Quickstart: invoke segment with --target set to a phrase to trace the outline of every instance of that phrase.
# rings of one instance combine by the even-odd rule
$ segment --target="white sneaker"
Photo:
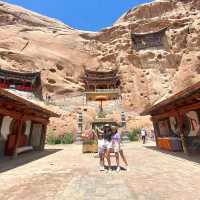
[[[99,171],[104,171],[104,166],[100,166]]]
[[[119,171],[121,170],[119,166],[118,166],[116,170],[117,172],[121,172]]]
[[[126,166],[126,171],[130,171],[128,166]]]
[[[111,173],[112,171],[111,167],[110,169],[109,167],[108,172]]]

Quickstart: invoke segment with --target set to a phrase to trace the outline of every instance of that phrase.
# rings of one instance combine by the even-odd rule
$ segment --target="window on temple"
[[[142,33],[132,33],[132,39],[134,46],[135,49],[138,50],[150,48],[155,47],[163,47],[164,45],[164,39],[166,28],[156,32]]]

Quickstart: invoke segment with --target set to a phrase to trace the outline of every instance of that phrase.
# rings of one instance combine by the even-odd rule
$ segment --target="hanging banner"
[[[167,121],[169,121],[167,118],[166,120],[162,120],[158,122],[158,125],[161,138],[162,137],[167,137],[171,135],[170,132],[169,122]]]
[[[186,115],[188,119],[190,125],[189,132],[188,136],[196,136],[200,135],[200,123],[197,111],[191,111],[187,113],[186,114]]]
[[[179,127],[178,122],[176,117],[173,116],[169,118],[170,122],[171,129],[175,135],[179,135]]]

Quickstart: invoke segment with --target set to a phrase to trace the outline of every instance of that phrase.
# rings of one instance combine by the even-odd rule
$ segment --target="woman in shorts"
[[[106,151],[105,151],[106,153],[105,154],[107,159],[108,165],[108,171],[112,171],[111,166],[110,154],[112,149],[112,131],[109,124],[106,124],[104,127],[104,143]]]
[[[100,162],[99,160],[100,167],[99,170],[102,171],[104,171],[104,165],[105,149],[105,144],[103,134],[104,133],[99,130],[97,130],[98,146],[98,150]]]
[[[119,172],[120,170],[119,155],[120,155],[126,166],[126,170],[128,170],[128,165],[125,155],[124,157],[123,149],[121,147],[121,137],[119,131],[118,131],[116,126],[113,126],[111,127],[113,135],[112,136],[112,144],[116,159],[117,168],[116,171]]]

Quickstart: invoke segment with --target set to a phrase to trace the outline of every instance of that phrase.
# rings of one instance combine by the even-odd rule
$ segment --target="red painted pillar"
[[[16,151],[18,147],[20,142],[20,138],[22,133],[22,129],[23,123],[22,119],[17,119],[17,128],[16,137],[16,141],[14,149],[14,156],[18,156],[17,155]]]
[[[189,154],[187,145],[185,136],[184,123],[184,117],[182,113],[178,113],[177,118],[178,116],[179,129],[180,129],[179,133],[180,131],[180,135],[183,148],[184,153],[188,155]]]

